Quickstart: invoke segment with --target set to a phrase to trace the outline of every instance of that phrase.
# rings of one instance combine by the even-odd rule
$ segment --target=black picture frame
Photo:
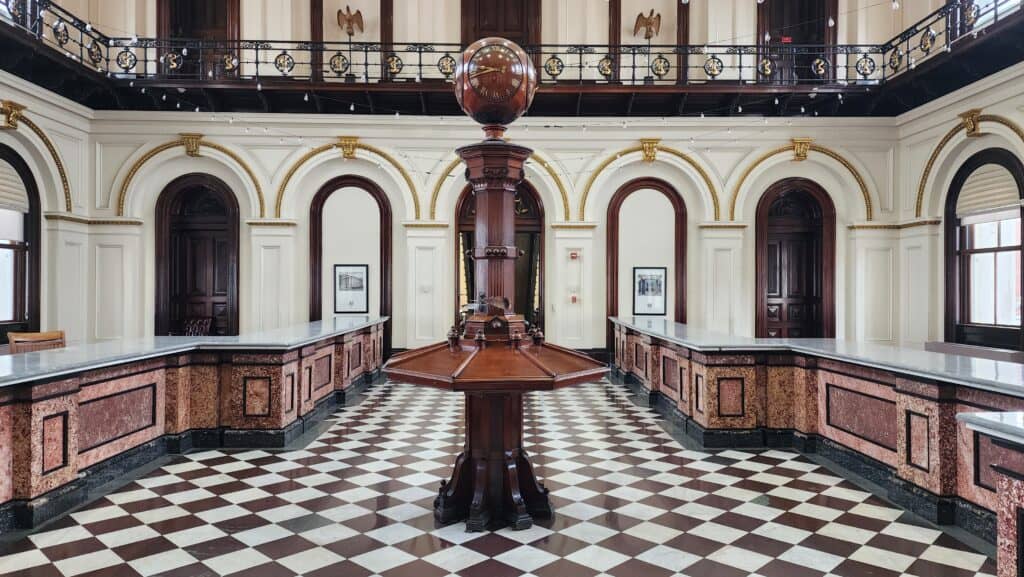
[[[369,273],[367,264],[335,264],[333,268],[334,290],[334,310],[335,314],[365,314],[369,312]],[[361,272],[361,286],[345,288],[341,286],[339,272],[346,270],[353,272],[357,271]],[[343,308],[339,306],[339,294],[342,292],[357,292],[361,293],[361,306]],[[358,277],[352,277],[353,279],[358,280]]]
[[[667,267],[633,267],[632,288],[633,316],[663,316],[667,315]],[[640,280],[637,276],[644,271],[656,272],[660,277],[660,294],[648,294],[640,295]],[[651,299],[660,306],[641,306],[640,299]],[[658,287],[654,286],[647,289],[654,293],[658,293]]]

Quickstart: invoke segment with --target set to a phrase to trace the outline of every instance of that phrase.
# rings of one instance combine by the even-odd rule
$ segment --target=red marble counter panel
[[[957,480],[957,455],[955,405],[947,402],[939,402],[909,394],[897,393],[897,445],[898,449],[897,470],[899,476],[938,495],[956,494]],[[901,379],[897,391],[915,389],[918,393],[937,392],[933,386],[907,382]],[[933,391],[925,391],[923,387],[930,387]]]
[[[998,519],[997,538],[997,577],[1018,577],[1018,534],[1021,529],[1019,522],[1021,518],[1021,510],[1024,506],[1024,482],[1004,475],[999,475],[998,486],[998,508],[997,515]]]
[[[356,378],[362,374],[363,360],[363,352],[362,339],[360,335],[347,335],[343,343],[345,359],[344,364],[346,371],[343,382],[343,388],[348,388]]]
[[[334,390],[334,368],[335,344],[331,344],[317,348],[311,347],[304,348],[302,353],[303,357],[300,364],[301,400],[299,404],[299,414],[302,415],[307,413],[315,407],[316,403]]]
[[[797,429],[794,415],[796,407],[801,400],[797,393],[798,389],[802,389],[803,377],[803,369],[793,366],[767,366],[766,371],[766,419],[765,424],[768,428],[781,429]]]
[[[0,503],[10,501],[13,497],[14,492],[13,481],[13,456],[12,452],[14,439],[13,410],[13,404],[0,405]]]
[[[692,395],[693,387],[691,374],[690,361],[688,357],[677,354],[677,358],[678,370],[677,374],[678,392],[679,397],[677,403],[678,409],[684,414],[688,416],[693,416]]]
[[[17,499],[32,499],[77,478],[78,470],[74,457],[78,454],[77,406],[73,393],[31,403],[19,403],[11,406],[13,430],[11,437],[20,441],[13,444],[11,452],[13,497]]]
[[[691,373],[691,402],[692,412],[691,417],[701,426],[707,428],[708,424],[707,401],[707,367],[699,362],[691,355],[690,369]]]
[[[817,373],[818,387],[818,425],[820,433],[833,440],[895,468],[897,464],[897,448],[898,444],[896,394],[892,386],[876,382],[819,369]]]
[[[764,388],[759,386],[758,369],[753,366],[705,366],[700,393],[703,404],[705,427],[717,429],[746,429],[755,427],[762,423],[763,392]]]
[[[678,404],[680,396],[680,364],[674,349],[662,345],[657,347],[657,380],[660,393],[672,400],[673,404]]]
[[[364,333],[362,341],[363,345],[363,361],[362,365],[363,373],[370,373],[374,368],[374,364],[376,344],[372,331],[368,331]]]
[[[77,396],[78,410],[78,468],[82,469],[163,435],[165,431],[165,370],[161,368],[82,387]]]
[[[758,363],[758,357],[754,355],[738,354],[716,354],[706,355],[696,351],[691,351],[691,358],[707,366],[737,366],[754,365]]]
[[[648,348],[648,354],[649,364],[647,378],[647,388],[652,392],[662,393],[662,388],[661,347],[657,344],[652,343]]]
[[[233,355],[230,364],[221,365],[220,407],[221,411],[219,426],[236,429],[280,429],[291,423],[295,418],[286,411],[288,399],[285,389],[289,367],[297,362],[298,352],[285,354],[247,355]],[[263,403],[270,409],[266,414],[258,411]]]
[[[956,442],[957,446],[957,492],[959,496],[985,508],[995,511],[997,509],[995,475],[988,463],[995,462],[988,459],[999,456],[1006,451],[997,447],[990,447],[991,441],[978,438],[963,422],[958,422]],[[957,388],[957,401],[955,412],[1009,411],[1024,410],[1024,399],[1013,398],[985,391],[963,388]],[[982,447],[982,443],[989,446]]]

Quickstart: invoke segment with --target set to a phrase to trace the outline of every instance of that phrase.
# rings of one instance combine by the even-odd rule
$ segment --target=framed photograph
[[[662,316],[666,314],[667,288],[667,267],[633,267],[633,315],[639,316],[643,315]]]
[[[336,314],[351,313],[368,313],[368,265],[362,264],[360,265],[334,265],[334,283],[335,293],[334,306]]]

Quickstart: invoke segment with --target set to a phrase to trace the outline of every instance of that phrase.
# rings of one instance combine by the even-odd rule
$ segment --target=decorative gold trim
[[[203,140],[202,135],[190,134],[181,134],[179,139],[158,145],[145,153],[131,166],[122,183],[118,196],[117,215],[124,216],[125,207],[128,191],[132,181],[143,165],[162,152],[180,146],[184,146],[188,155],[192,157],[199,156],[199,148],[204,146],[221,152],[237,163],[246,173],[252,182],[257,194],[260,218],[265,217],[265,203],[262,188],[252,168],[235,152],[220,144]]]
[[[260,227],[294,227],[298,225],[298,222],[287,220],[257,220],[247,220],[246,222],[249,226]]]
[[[340,139],[340,145],[343,158],[351,160],[356,158],[356,147],[358,143],[358,137],[348,136],[342,136]]]
[[[25,106],[10,100],[0,100],[0,112],[4,117],[2,129],[17,130],[20,124],[24,124],[43,142],[57,169],[65,199],[65,208],[68,213],[73,211],[70,187],[64,164],[55,146],[46,133],[28,117],[24,116]]]
[[[3,125],[0,128],[16,130],[23,111],[25,110],[25,106],[15,102],[7,100],[0,100],[0,112],[4,117]]]
[[[44,218],[51,221],[64,221],[89,225],[113,225],[136,226],[141,226],[143,221],[136,219],[113,219],[91,218],[65,213],[45,213]]]
[[[742,229],[747,227],[748,225],[744,223],[735,223],[729,222],[719,223],[707,223],[699,224],[697,228],[706,229]]]
[[[976,136],[980,134],[980,123],[985,122],[992,122],[1003,125],[1013,132],[1024,142],[1024,129],[1008,118],[998,115],[980,114],[980,110],[970,110],[960,115],[961,122],[946,133],[933,150],[924,168],[918,187],[915,211],[915,217],[920,218],[922,215],[925,190],[928,180],[940,153],[961,130],[969,131],[974,130]]]
[[[647,163],[651,163],[655,161],[656,157],[658,144],[660,143],[661,138],[643,138],[640,140],[641,144],[642,160]]]
[[[182,133],[180,134],[186,150],[186,154],[191,157],[198,157],[200,145],[203,138],[203,134],[193,133]]]
[[[337,142],[321,145],[314,148],[302,155],[288,170],[278,189],[275,207],[275,216],[280,219],[284,195],[288,184],[299,168],[314,157],[324,152],[338,148],[342,148],[343,158],[348,158],[345,151],[347,146],[352,146],[353,159],[355,149],[362,149],[383,159],[390,164],[400,173],[407,185],[412,196],[415,220],[420,218],[420,207],[417,189],[412,179],[406,170],[396,159],[386,152],[374,146],[359,142],[357,137],[344,136],[339,138]]]
[[[706,185],[711,195],[715,220],[720,219],[720,211],[718,193],[706,170],[689,155],[679,150],[660,144],[656,144],[655,149],[679,158],[696,170]],[[608,157],[600,163],[592,173],[584,188],[581,198],[578,220],[584,222],[586,205],[590,191],[597,178],[611,163],[625,155],[643,151],[643,145],[636,145],[622,150]]]
[[[570,217],[569,197],[563,182],[549,162],[541,158],[535,153],[530,155],[530,159],[540,164],[554,181],[559,191],[561,198],[563,211],[565,220],[569,221]],[[462,161],[460,158],[455,158],[446,166],[441,175],[436,181],[432,191],[430,205],[430,220],[436,219],[436,214],[437,204],[441,190],[447,178]]]
[[[423,229],[432,228],[445,229],[449,227],[449,224],[445,222],[418,221],[416,222],[409,222],[403,223],[403,226],[407,228],[425,228]]]
[[[978,137],[982,135],[980,128],[980,116],[982,112],[982,109],[972,109],[958,115],[961,120],[961,123],[968,137]]]
[[[826,155],[840,163],[854,178],[861,192],[865,208],[867,222],[873,220],[873,204],[865,181],[856,168],[842,155],[824,146],[808,142],[808,150]],[[773,156],[792,151],[797,154],[797,139],[793,139],[790,144],[767,151],[761,155],[743,171],[733,190],[730,202],[730,221],[734,221],[736,216],[736,204],[743,185],[755,168]]]
[[[593,229],[597,227],[597,223],[581,222],[563,222],[559,223],[554,223],[549,226],[553,229]]]
[[[911,221],[903,223],[879,224],[852,224],[848,226],[848,230],[900,230],[924,226],[941,225],[941,219],[929,219],[923,220]]]
[[[793,161],[803,161],[807,160],[808,154],[813,141],[813,139],[811,138],[802,137],[804,138],[792,138],[791,140],[793,145],[794,157]]]

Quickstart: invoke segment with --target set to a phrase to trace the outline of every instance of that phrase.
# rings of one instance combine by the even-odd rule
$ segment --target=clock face
[[[515,51],[508,47],[501,44],[490,44],[484,46],[475,52],[467,64],[466,73],[470,86],[480,97],[489,102],[498,103],[509,101],[519,89],[523,81],[523,65]]]

